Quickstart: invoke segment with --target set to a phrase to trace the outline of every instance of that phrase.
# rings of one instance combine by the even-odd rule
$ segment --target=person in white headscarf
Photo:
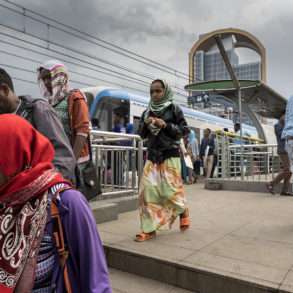
[[[83,170],[90,159],[89,152],[88,140],[90,123],[87,103],[85,95],[79,89],[70,90],[69,85],[69,75],[66,66],[57,60],[50,60],[42,64],[38,69],[38,80],[41,92],[44,98],[46,98],[56,111],[61,121],[65,131],[71,143],[78,165],[78,176],[77,174],[78,185],[83,185],[81,174]]]

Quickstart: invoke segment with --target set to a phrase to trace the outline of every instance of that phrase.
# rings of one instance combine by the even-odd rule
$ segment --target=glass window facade
[[[194,74],[195,78],[194,82],[199,81],[222,80],[230,79],[230,76],[227,70],[223,60],[221,54],[217,52],[210,52],[198,51],[194,57]],[[261,66],[260,62],[249,63],[245,64],[239,64],[239,57],[235,51],[235,49],[227,50],[227,54],[236,74],[239,79],[248,80],[256,80],[260,79],[261,75]]]

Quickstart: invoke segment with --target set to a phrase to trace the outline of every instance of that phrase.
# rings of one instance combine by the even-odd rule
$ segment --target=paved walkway
[[[293,292],[293,198],[274,196],[268,194],[228,191],[212,191],[204,190],[202,185],[194,185],[186,187],[192,219],[192,227],[189,231],[182,233],[178,229],[179,223],[175,222],[173,230],[161,232],[156,239],[143,243],[137,243],[133,241],[134,236],[139,230],[139,225],[137,212],[131,212],[120,215],[120,220],[98,225],[98,227],[105,245],[110,247],[161,259],[202,270],[260,285],[265,287],[277,289],[283,292]]]
[[[141,277],[131,274],[119,271],[120,270],[110,269],[110,276],[113,292],[114,293],[145,293],[149,292],[154,293],[192,293],[192,292],[172,286],[156,281]]]

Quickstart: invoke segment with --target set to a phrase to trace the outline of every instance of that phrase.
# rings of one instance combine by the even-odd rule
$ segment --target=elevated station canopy
[[[258,80],[239,80],[241,89],[242,103],[249,106],[252,111],[256,112],[260,115],[267,118],[279,118],[280,114],[285,110],[286,106],[287,99],[280,94],[275,91],[270,87],[263,82]],[[237,104],[238,100],[237,89],[236,89],[232,80],[217,80],[219,81],[198,82],[187,85],[185,88],[187,91],[210,94],[215,93],[223,96],[229,99],[232,103]]]

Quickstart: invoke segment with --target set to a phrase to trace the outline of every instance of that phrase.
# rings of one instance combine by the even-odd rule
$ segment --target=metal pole
[[[236,89],[237,91],[240,87],[240,84],[235,72],[232,66],[222,41],[220,35],[218,35],[214,37],[224,62],[227,69]]]
[[[243,155],[244,151],[243,142],[243,134],[242,117],[242,102],[241,89],[239,86],[238,91],[238,101],[239,115],[240,133],[241,150],[240,159],[241,176],[241,180],[244,180],[244,160]]]
[[[239,120],[240,128],[241,153],[240,158],[241,177],[242,181],[244,179],[244,175],[243,173],[244,169],[243,152],[244,151],[242,138],[243,138],[242,117],[242,109],[241,90],[240,83],[232,66],[228,56],[227,54],[220,35],[218,35],[214,37],[226,67],[237,91],[238,97]]]

